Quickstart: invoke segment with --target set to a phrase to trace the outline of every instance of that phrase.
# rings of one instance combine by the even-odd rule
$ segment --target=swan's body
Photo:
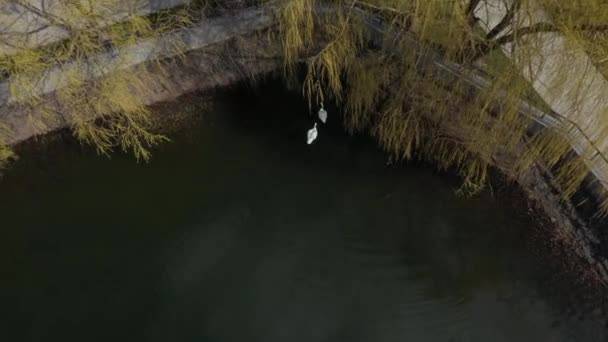
[[[328,115],[327,111],[322,107],[318,112],[318,117],[319,119],[322,123],[326,123],[327,119],[327,115]]]
[[[313,128],[307,131],[307,144],[312,144],[317,137],[318,135],[317,127],[317,123],[315,123]]]

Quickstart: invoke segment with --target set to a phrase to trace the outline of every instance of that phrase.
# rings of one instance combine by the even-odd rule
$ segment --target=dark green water
[[[546,293],[554,284],[545,282],[542,262],[530,252],[525,237],[531,222],[508,203],[484,194],[472,199],[455,196],[457,181],[422,167],[389,167],[372,142],[350,138],[338,129],[321,127],[319,140],[312,146],[305,145],[305,133],[312,123],[299,102],[270,86],[250,95],[242,92],[224,94],[196,128],[159,150],[150,164],[140,165],[119,154],[108,160],[76,145],[58,140],[43,151],[28,151],[0,183],[0,313],[0,341],[290,341],[600,341],[606,336],[597,323],[586,317],[573,317]]]

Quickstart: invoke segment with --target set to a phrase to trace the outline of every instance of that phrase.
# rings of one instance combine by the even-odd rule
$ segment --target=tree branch
[[[506,13],[500,22],[491,30],[487,33],[486,38],[488,41],[493,39],[506,28],[511,25],[514,18],[517,13],[521,7],[521,0],[513,0],[511,7],[509,7]]]
[[[58,17],[36,7],[22,0],[10,0],[14,3],[33,13],[42,18],[46,20],[53,25],[61,27],[69,32],[71,29],[69,25],[65,21]]]
[[[517,38],[531,34],[541,33],[556,32],[561,31],[559,27],[554,24],[550,23],[538,23],[531,26],[525,27],[518,29],[511,33],[501,37],[495,40],[495,44],[499,45],[503,45],[512,42]],[[584,32],[599,32],[608,31],[608,24],[595,25],[589,24],[582,25],[577,25],[572,28],[573,31]]]
[[[488,41],[482,44],[477,50],[472,60],[476,60],[486,55],[496,49],[506,44],[514,42],[517,39],[527,35],[533,34],[555,32],[561,32],[560,28],[554,24],[545,22],[541,23],[538,23],[531,26],[523,27],[492,41]],[[595,25],[589,24],[585,24],[583,25],[578,25],[571,28],[573,31],[584,32],[608,32],[608,24]]]
[[[475,23],[477,20],[477,18],[474,13],[481,0],[469,0],[469,2],[465,14],[469,24],[472,27]]]
[[[377,6],[372,4],[365,1],[357,0],[353,0],[352,3],[358,7],[365,7],[374,11],[381,12],[389,12],[398,15],[403,15],[405,14],[396,9],[391,7],[381,6]]]
[[[468,5],[467,8],[467,15],[473,15],[475,10],[481,1],[482,0],[470,0]]]

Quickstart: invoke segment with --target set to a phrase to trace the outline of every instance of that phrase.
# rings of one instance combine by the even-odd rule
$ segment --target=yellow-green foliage
[[[278,17],[287,71],[292,70],[295,63],[304,60],[308,70],[304,79],[304,92],[312,105],[320,105],[327,97],[340,101],[345,109],[344,120],[348,129],[369,131],[377,138],[381,146],[398,158],[408,159],[417,156],[424,156],[436,162],[439,167],[456,169],[464,179],[463,192],[474,192],[481,189],[486,180],[488,166],[498,156],[512,155],[511,175],[516,178],[523,175],[534,165],[541,163],[555,174],[565,199],[570,198],[579,188],[590,169],[581,158],[571,159],[566,127],[558,127],[554,130],[543,130],[532,136],[527,133],[534,119],[521,114],[521,99],[527,99],[545,109],[545,105],[533,91],[529,82],[522,77],[522,71],[532,62],[535,34],[526,35],[528,51],[518,51],[515,61],[505,58],[467,11],[468,1],[436,0],[283,0],[278,11]],[[557,0],[537,0],[561,16],[554,27],[569,36],[578,36],[578,40],[598,36],[583,30],[579,25],[591,22],[608,25],[608,6],[597,0],[578,0],[573,3],[591,6],[583,12],[600,11],[589,18],[581,18],[580,7]],[[474,64],[483,66],[491,84],[481,91],[472,92],[462,77],[451,77],[449,73],[432,71],[427,62],[433,53],[439,53],[444,62],[462,66],[460,72],[467,74]],[[381,17],[384,23],[381,36],[365,21],[371,14]],[[523,14],[511,21],[511,30],[517,30],[529,24]],[[532,8],[530,0],[520,0],[521,9]],[[608,49],[596,48],[595,54],[608,56]],[[376,43],[371,47],[369,37],[376,37]],[[569,67],[566,58],[562,67]],[[608,38],[602,41],[608,46]]]
[[[290,1],[284,2],[278,13],[279,21],[279,35],[284,47],[283,53],[285,61],[285,68],[291,68],[308,46],[309,47],[313,42],[313,33],[315,25],[313,14],[313,10],[314,0],[302,0],[300,1]]]
[[[579,26],[590,26],[594,25],[601,27],[608,24],[608,2],[604,0],[575,0],[571,1],[549,0],[544,0],[544,5],[554,22],[558,25],[563,28],[563,32],[576,40],[578,44],[582,44],[586,51],[590,54],[596,65],[602,71],[604,75],[608,76],[608,30],[604,29],[577,30],[572,28]]]
[[[153,70],[138,69],[128,74],[122,72],[112,73],[113,68],[102,65],[91,56],[106,52],[121,53],[119,47],[137,42],[143,38],[158,36],[171,30],[191,25],[192,17],[187,8],[156,13],[147,17],[136,16],[129,12],[119,13],[118,8],[134,8],[136,0],[59,0],[54,4],[61,7],[61,15],[49,14],[47,20],[68,30],[70,39],[35,49],[22,50],[17,54],[0,56],[0,73],[8,75],[11,96],[21,105],[31,107],[30,124],[40,126],[48,124],[62,116],[68,116],[75,134],[81,141],[94,144],[100,153],[107,154],[116,146],[125,151],[132,151],[137,158],[147,160],[150,156],[149,147],[165,139],[150,132],[151,122],[150,113],[139,98],[165,80],[165,74],[161,63],[156,63]],[[50,106],[47,98],[43,99],[38,93],[50,68],[64,69],[63,86],[56,93],[57,104]],[[85,72],[103,75],[95,82],[85,82]],[[114,24],[107,21],[110,17],[120,20]],[[116,59],[121,63],[127,57],[118,55]],[[176,44],[175,49],[178,54],[182,47]],[[23,0],[11,0],[19,3]],[[114,64],[114,69],[121,66]]]
[[[138,99],[147,95],[150,84],[157,84],[162,81],[162,70],[149,71],[140,66],[137,71],[130,75],[122,73],[114,73],[95,82],[85,85],[75,82],[71,85],[60,89],[57,93],[57,97],[63,104],[70,104],[63,109],[71,120],[74,133],[81,141],[94,145],[100,153],[108,155],[115,146],[119,146],[124,152],[132,151],[137,159],[149,160],[150,155],[149,148],[166,139],[162,136],[151,133],[152,121],[149,111]]]
[[[9,130],[5,126],[0,123],[0,169],[5,166],[6,163],[10,160],[16,157],[13,151],[6,145],[5,138],[9,133]]]
[[[601,27],[608,24],[608,7],[604,0],[513,0],[520,5],[521,13],[511,18],[509,32],[515,32],[509,42],[517,45],[513,59],[507,58],[500,49],[499,38],[488,36],[468,9],[474,0],[283,0],[266,2],[273,8],[278,22],[275,36],[283,48],[285,75],[291,80],[297,75],[295,66],[301,61],[306,61],[307,71],[303,79],[303,91],[312,108],[330,100],[338,102],[345,109],[344,122],[349,131],[369,131],[385,149],[401,160],[422,156],[434,160],[440,168],[457,170],[464,179],[463,193],[481,190],[487,178],[487,167],[498,156],[514,156],[510,168],[513,177],[520,177],[538,162],[554,173],[566,199],[572,196],[588,173],[584,158],[571,158],[566,124],[530,136],[528,132],[534,119],[520,113],[520,101],[523,97],[546,109],[522,74],[523,69],[534,79],[534,56],[542,40],[535,34],[518,34],[529,25],[530,9],[538,5],[545,8],[554,21],[551,30],[558,30],[570,40],[568,48],[580,45],[589,51],[597,65],[608,64],[608,29]],[[105,18],[116,6],[130,0],[58,0],[64,8],[62,16],[48,18],[51,23],[69,30],[69,40],[0,58],[0,72],[9,77],[12,96],[23,105],[32,106],[40,115],[32,115],[32,125],[45,125],[57,117],[56,107],[71,120],[75,135],[82,141],[96,145],[100,153],[107,154],[115,147],[132,152],[139,158],[148,160],[150,147],[165,138],[151,133],[151,115],[138,99],[166,79],[161,63],[153,69],[140,68],[133,77],[118,73],[108,75],[104,65],[92,65],[92,55],[191,24],[192,18],[187,9],[172,10],[146,17],[138,17],[126,12],[117,24],[108,25]],[[62,67],[69,63],[80,66],[67,74],[66,83],[55,95],[60,105],[49,108],[36,91],[41,78],[33,76],[51,67]],[[435,55],[459,69],[460,74],[476,73],[475,68],[482,68],[491,83],[481,91],[472,91],[465,78],[431,68],[428,62]],[[81,71],[92,68],[104,75],[93,82],[85,82]],[[382,18],[381,35],[368,21],[371,15]],[[565,53],[561,68],[569,67],[569,54]],[[598,124],[608,134],[608,119]],[[4,149],[0,149],[0,160],[11,155]],[[199,7],[205,7],[206,1],[197,1]]]

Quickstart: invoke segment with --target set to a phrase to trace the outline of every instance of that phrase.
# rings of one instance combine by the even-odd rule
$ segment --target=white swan
[[[323,107],[323,104],[321,104],[321,108],[318,112],[318,117],[321,122],[325,124],[326,122],[328,113],[327,112]]]
[[[317,127],[317,123],[315,123],[313,128],[307,131],[307,144],[312,144],[317,137],[318,135]]]

